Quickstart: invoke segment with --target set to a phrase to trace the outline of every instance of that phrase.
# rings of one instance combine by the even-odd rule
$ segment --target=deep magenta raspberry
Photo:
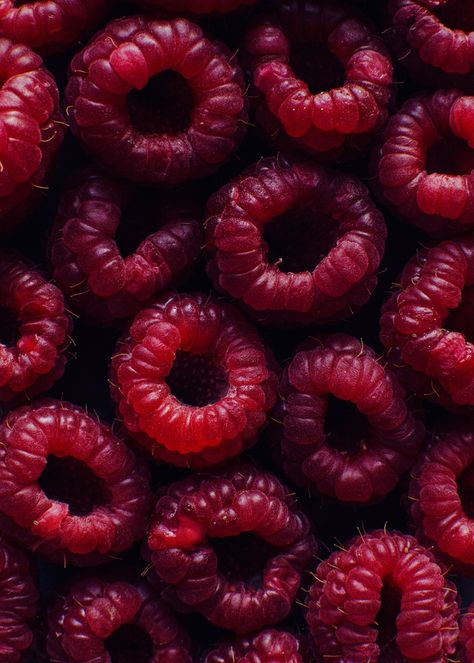
[[[460,663],[472,663],[474,660],[474,604],[471,604],[462,618],[460,622],[460,631],[459,638],[461,646]]]
[[[287,632],[273,629],[269,629],[249,638],[243,638],[230,644],[221,646],[206,655],[203,663],[303,663],[303,659],[299,652],[299,642],[294,636]]]

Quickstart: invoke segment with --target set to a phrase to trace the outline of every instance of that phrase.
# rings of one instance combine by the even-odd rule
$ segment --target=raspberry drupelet
[[[222,13],[227,13],[235,10],[241,7],[247,7],[254,4],[257,0],[141,0],[142,4],[148,7],[158,7],[175,13],[188,12],[195,14]]]
[[[474,604],[471,604],[468,608],[466,613],[462,617],[460,623],[460,628],[459,639],[461,647],[460,658],[460,663],[474,663]]]
[[[303,663],[303,659],[299,651],[299,644],[297,639],[288,632],[269,629],[249,638],[244,638],[228,645],[223,645],[209,653],[204,660],[204,663]]]
[[[2,336],[0,346],[0,401],[6,402],[26,400],[47,390],[63,375],[66,359],[65,352],[69,343],[69,333],[72,327],[71,318],[66,311],[63,294],[56,286],[48,282],[41,273],[24,261],[18,254],[2,249],[0,253],[0,299]]]
[[[149,483],[148,468],[109,428],[77,406],[53,400],[43,400],[9,413],[0,426],[0,520],[2,529],[39,553],[56,561],[83,565],[98,564],[127,549],[145,534],[151,498]]]
[[[285,472],[297,483],[343,501],[366,502],[387,494],[395,487],[401,475],[410,468],[423,442],[424,426],[414,419],[404,400],[404,391],[393,374],[378,363],[375,352],[356,339],[342,334],[334,334],[298,352],[285,371],[280,390],[282,398],[281,411],[277,418],[282,418],[281,437],[281,450]]]
[[[257,120],[267,134],[281,133],[292,139],[294,145],[314,153],[325,153],[341,147],[351,137],[371,134],[382,126],[387,116],[387,106],[391,98],[392,64],[383,42],[366,23],[359,19],[351,6],[332,0],[283,0],[274,14],[262,17],[247,33],[245,41],[245,56],[249,59],[253,84],[261,96],[257,109]]]
[[[443,663],[456,651],[458,632],[457,620],[458,616],[457,593],[452,585],[445,580],[444,571],[435,561],[431,553],[419,544],[415,538],[395,532],[376,531],[360,536],[348,543],[345,549],[336,552],[318,566],[316,573],[317,578],[310,591],[307,615],[308,624],[315,643],[324,660],[334,660],[355,663],[374,661],[400,663]]]
[[[257,433],[267,422],[267,413],[275,403],[279,377],[276,363],[265,349],[256,332],[231,305],[220,303],[205,295],[167,294],[158,299],[151,307],[140,312],[131,325],[128,336],[119,341],[111,369],[111,389],[127,432],[149,451],[154,458],[178,465],[200,467],[216,463],[228,457],[237,455],[245,448],[255,443]]]
[[[63,291],[70,297],[71,305],[97,323],[109,324],[137,313],[152,297],[170,286],[190,268],[199,255],[202,242],[202,235],[198,211],[187,193],[159,194],[124,186],[123,182],[110,178],[92,168],[80,175],[63,196],[52,234],[50,252],[54,278]]]
[[[384,132],[383,142],[375,158],[378,169],[378,176],[383,195],[407,220],[419,226],[431,235],[453,234],[474,227],[474,97],[464,95],[456,90],[442,90],[430,94],[409,99],[390,120]]]
[[[337,320],[348,317],[368,300],[377,282],[376,273],[384,252],[386,229],[383,217],[373,204],[365,187],[353,177],[304,161],[296,161],[279,156],[262,160],[212,196],[208,204],[207,247],[210,253],[208,272],[216,287],[240,301],[259,322],[273,324],[311,324]]]
[[[0,539],[0,658],[9,663],[16,663],[24,660],[23,656],[30,647],[33,641],[32,622],[36,615],[38,597],[35,585],[30,575],[29,564],[25,555],[2,539]]]
[[[301,574],[317,550],[308,519],[299,511],[290,491],[272,475],[247,464],[236,464],[218,473],[193,476],[171,485],[157,503],[148,538],[151,560],[159,577],[169,585],[163,592],[163,597],[179,610],[198,612],[216,626],[240,633],[249,633],[277,623],[288,615],[301,583]],[[239,535],[244,538],[239,547]]]
[[[48,614],[47,653],[50,661],[65,663],[147,663],[153,661],[167,663],[192,663],[188,636],[156,593],[146,582],[135,583],[92,577],[77,581],[64,592],[51,607]]]
[[[226,47],[205,37],[200,27],[182,18],[157,20],[138,16],[112,21],[72,60],[66,94],[72,130],[92,153],[118,175],[143,184],[172,185],[211,174],[229,158],[244,135],[247,112],[242,72]]]

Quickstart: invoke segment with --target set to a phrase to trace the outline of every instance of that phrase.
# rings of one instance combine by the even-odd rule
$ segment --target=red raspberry
[[[148,470],[108,427],[87,415],[81,408],[63,402],[48,400],[20,408],[9,414],[0,426],[0,504],[2,528],[38,552],[55,560],[66,561],[81,565],[96,564],[117,553],[126,550],[145,533],[150,499]]]
[[[23,660],[23,653],[30,648],[33,638],[31,623],[36,615],[38,595],[30,574],[28,561],[24,554],[0,539],[0,657],[7,663],[15,663]]]
[[[201,230],[197,211],[186,195],[160,196],[140,190],[124,190],[122,183],[102,175],[97,171],[91,170],[82,174],[63,197],[52,234],[51,257],[55,279],[77,308],[85,312],[88,317],[97,322],[107,323],[136,314],[150,298],[171,285],[198,257],[202,243]],[[127,253],[127,244],[134,247]],[[125,247],[120,241],[125,237]]]
[[[474,225],[474,195],[472,191],[474,184],[474,97],[464,96],[460,91],[451,90],[418,97],[408,100],[399,112],[391,118],[384,134],[384,142],[377,157],[378,165],[378,175],[384,196],[408,220],[423,228],[428,233],[433,235],[461,230]]]
[[[112,22],[82,51],[71,61],[70,77],[66,92],[72,129],[92,153],[119,175],[143,184],[175,184],[212,173],[229,158],[243,136],[247,114],[242,72],[225,47],[206,38],[198,26],[184,19],[155,20],[144,17],[131,17]]]
[[[244,303],[260,322],[300,324],[310,324],[347,317],[368,300],[377,281],[376,274],[384,251],[386,230],[382,215],[374,206],[364,186],[353,177],[327,170],[317,164],[291,161],[277,157],[263,160],[215,194],[209,202],[207,226],[208,234],[207,245],[211,253],[208,271],[216,286]]]
[[[191,663],[188,638],[166,606],[145,582],[135,583],[89,578],[77,582],[57,600],[49,612],[47,643],[48,661],[57,661],[63,663],[126,663],[148,661],[168,663]]]
[[[282,410],[282,451],[285,470],[298,484],[313,486],[322,493],[344,501],[367,502],[390,492],[396,485],[401,475],[410,468],[424,438],[424,426],[413,418],[404,401],[404,392],[395,377],[378,363],[375,352],[352,337],[338,334],[330,336],[322,342],[297,353],[285,372],[280,391],[283,399]]]
[[[472,329],[472,302],[474,279],[474,237],[470,236],[455,240],[448,240],[416,254],[403,270],[397,289],[383,307],[382,313],[380,338],[389,355],[394,354],[395,360],[399,359],[411,369],[421,375],[421,383],[431,382],[431,393],[450,398],[451,405],[474,405],[474,347],[468,339]]]
[[[274,405],[278,381],[277,370],[255,331],[232,306],[219,303],[204,295],[168,294],[137,315],[130,329],[129,335],[120,341],[112,361],[112,396],[117,402],[127,432],[150,451],[153,457],[182,466],[205,466],[237,454],[253,443],[258,432],[266,422],[268,410]]]
[[[279,120],[281,130],[294,141],[295,145],[316,153],[325,152],[341,147],[348,136],[372,133],[382,126],[387,116],[387,105],[391,97],[392,67],[390,59],[381,39],[371,31],[370,27],[356,16],[353,8],[333,0],[284,0],[273,15],[263,17],[246,34],[245,49],[251,64],[253,83],[263,98],[257,118],[268,133],[268,112]]]
[[[466,612],[463,616],[460,622],[460,630],[459,639],[462,647],[460,663],[474,663],[474,604],[471,604]]]
[[[162,595],[180,610],[198,612],[215,625],[241,633],[248,633],[279,622],[287,616],[301,583],[301,573],[317,549],[307,518],[296,507],[296,503],[287,489],[271,474],[261,472],[249,465],[237,464],[218,474],[195,475],[169,486],[165,495],[158,500],[148,539],[152,562],[159,577],[169,585]],[[253,539],[239,547],[235,537],[245,533],[254,535]],[[232,545],[226,546],[225,537],[231,537]]]
[[[66,312],[62,293],[57,287],[47,281],[37,270],[26,264],[18,254],[4,250],[0,254],[0,306],[3,310],[2,319],[3,342],[0,346],[0,401],[24,400],[47,390],[62,376],[66,361],[65,353],[68,343],[68,336],[72,326],[70,317]]]
[[[297,639],[287,632],[268,629],[248,639],[242,639],[228,645],[224,645],[209,653],[203,663],[303,663],[303,659],[299,653],[299,644]]]
[[[248,6],[254,4],[256,0],[142,0],[143,4],[153,7],[159,7],[176,13],[185,12],[190,12],[196,14],[206,14],[215,12],[222,13],[230,12],[242,6]]]
[[[6,36],[14,41],[23,43],[36,50],[48,53],[64,49],[75,44],[85,32],[94,28],[104,16],[108,0],[39,0],[35,1],[13,0],[0,0],[0,35]]]
[[[424,548],[412,537],[402,534],[377,531],[359,537],[349,543],[347,549],[334,553],[317,568],[316,581],[310,590],[307,617],[310,631],[324,659],[356,663],[379,661],[386,663],[444,663],[456,648],[458,634],[457,619],[459,611],[456,600],[457,592],[446,582],[442,570],[429,551]]]

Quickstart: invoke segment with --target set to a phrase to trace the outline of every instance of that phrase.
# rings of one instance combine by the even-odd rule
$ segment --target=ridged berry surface
[[[461,663],[472,663],[474,660],[474,604],[471,604],[467,609],[460,622],[460,631],[459,638],[461,646],[461,650],[460,659]]]
[[[204,663],[303,663],[303,659],[299,653],[299,644],[296,638],[287,632],[269,629],[249,638],[239,640],[231,644],[222,646],[209,653],[204,660]]]

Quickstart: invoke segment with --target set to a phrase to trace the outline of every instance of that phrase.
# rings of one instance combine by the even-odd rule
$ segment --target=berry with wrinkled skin
[[[459,641],[462,648],[461,653],[461,663],[473,663],[474,659],[474,604],[471,604],[468,608],[466,613],[462,617],[460,623]]]
[[[279,156],[261,161],[238,178],[221,188],[208,202],[207,247],[210,253],[208,272],[216,287],[242,302],[259,322],[301,324],[311,324],[337,320],[348,316],[368,300],[377,281],[376,273],[385,248],[386,228],[382,214],[375,208],[364,186],[353,177],[332,171],[313,163],[287,160]]]
[[[335,334],[297,353],[285,372],[280,389],[283,401],[280,415],[282,419],[281,448],[285,471],[296,483],[314,487],[320,492],[343,501],[366,502],[387,494],[395,487],[401,475],[410,468],[423,442],[425,427],[414,419],[404,400],[404,392],[393,374],[385,369],[377,360],[375,353],[357,339],[341,334]],[[359,430],[353,423],[339,431],[326,422],[330,396],[353,404],[364,418],[364,426]]]
[[[108,557],[126,550],[145,533],[150,502],[150,494],[148,469],[107,426],[92,418],[77,406],[53,400],[43,400],[10,412],[0,426],[0,520],[2,529],[38,552],[58,562],[64,560],[80,565],[96,564],[106,561]]]
[[[186,12],[197,14],[206,14],[215,12],[222,13],[227,13],[235,10],[241,7],[246,7],[255,3],[256,0],[142,0],[143,4],[150,7],[159,7],[171,11],[175,13]]]
[[[303,663],[303,659],[299,653],[299,644],[297,639],[287,632],[268,629],[248,639],[239,640],[228,645],[224,645],[210,652],[204,659],[204,663]]]
[[[389,661],[395,663],[444,663],[456,649],[458,633],[458,615],[457,594],[452,585],[445,580],[442,568],[435,562],[431,553],[410,536],[393,532],[376,531],[356,538],[343,550],[335,552],[317,567],[317,579],[310,590],[307,617],[308,624],[315,643],[323,657],[354,663],[366,663],[370,661]],[[395,633],[391,633],[391,625],[395,625]]]
[[[286,488],[271,474],[261,472],[249,465],[237,464],[218,474],[195,475],[169,486],[165,495],[158,500],[148,539],[151,559],[158,576],[169,585],[162,595],[180,610],[199,612],[214,625],[241,633],[247,633],[275,624],[287,616],[300,585],[302,572],[317,549],[307,518],[296,508],[296,504]],[[220,572],[218,567],[222,560],[215,549],[219,539],[236,536],[244,532],[253,533],[259,540],[261,546],[268,544],[272,552],[257,581],[240,580],[231,573]]]
[[[198,213],[187,194],[149,196],[150,200],[139,208],[145,192],[124,190],[123,184],[94,170],[89,170],[81,175],[70,189],[64,194],[52,232],[50,252],[54,279],[69,297],[75,308],[83,312],[93,321],[106,324],[134,315],[155,295],[172,285],[183,272],[189,268],[199,255],[202,239]],[[121,223],[125,226],[123,233],[128,233],[132,241],[138,237],[142,240],[133,253],[124,254],[118,242]],[[139,236],[143,225],[146,234]]]
[[[138,16],[113,21],[71,61],[66,96],[72,130],[92,153],[118,175],[143,184],[172,185],[211,174],[229,158],[244,134],[247,113],[242,72],[225,47],[206,38],[198,26],[184,19],[156,20]]]
[[[153,457],[178,465],[203,467],[236,455],[254,442],[257,434],[267,421],[267,413],[275,403],[278,380],[278,370],[255,331],[231,305],[220,303],[205,295],[166,294],[136,316],[126,337],[119,341],[111,368],[111,390],[128,433],[149,451]]]

